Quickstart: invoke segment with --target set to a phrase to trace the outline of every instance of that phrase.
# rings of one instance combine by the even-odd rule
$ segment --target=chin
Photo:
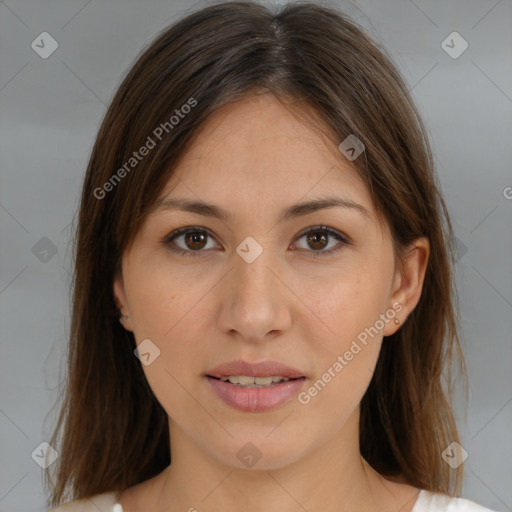
[[[244,434],[236,433],[231,430],[235,437],[228,440],[225,445],[221,446],[211,455],[221,463],[233,468],[250,470],[254,471],[261,470],[273,470],[283,468],[295,462],[305,455],[308,450],[308,444],[304,438],[293,440],[288,436],[282,436],[276,435],[276,431],[272,432],[273,428],[268,427],[256,434],[253,429],[251,434],[248,429],[244,429]],[[209,444],[211,450],[212,444]]]

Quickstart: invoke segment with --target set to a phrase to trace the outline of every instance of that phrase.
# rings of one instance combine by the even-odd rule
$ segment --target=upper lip
[[[278,376],[290,378],[296,378],[305,377],[304,373],[296,369],[283,364],[277,361],[264,361],[255,363],[251,363],[243,360],[237,360],[222,364],[207,372],[208,376],[218,378],[230,376],[242,376],[263,377]]]

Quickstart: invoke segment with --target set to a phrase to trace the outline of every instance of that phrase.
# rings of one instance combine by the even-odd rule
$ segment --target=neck
[[[170,424],[172,464],[155,479],[153,490],[155,510],[169,512],[179,510],[208,512],[222,510],[230,512],[243,509],[247,512],[285,512],[335,510],[339,512],[363,511],[370,512],[400,510],[404,512],[412,508],[417,490],[410,487],[407,493],[398,490],[395,484],[386,480],[372,469],[362,458],[359,451],[358,425],[360,420],[357,414],[348,420],[341,432],[319,448],[313,451],[309,455],[284,466],[272,469],[239,469],[223,464],[208,454],[175,425]]]

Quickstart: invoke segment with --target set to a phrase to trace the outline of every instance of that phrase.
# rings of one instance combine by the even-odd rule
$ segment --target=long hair
[[[353,133],[365,146],[364,156],[351,162],[366,183],[380,217],[389,224],[398,265],[403,259],[405,247],[417,237],[426,236],[430,243],[430,256],[419,302],[400,330],[384,339],[376,370],[360,405],[360,452],[379,473],[430,491],[459,494],[462,470],[452,470],[442,459],[442,450],[459,439],[452,409],[452,360],[463,364],[459,330],[458,303],[454,282],[453,230],[436,175],[427,133],[403,80],[386,51],[351,20],[337,10],[308,2],[295,2],[272,9],[252,1],[235,1],[212,5],[192,13],[166,29],[143,51],[123,80],[106,113],[94,145],[83,184],[74,247],[73,296],[66,383],[57,424],[51,442],[61,455],[47,473],[52,505],[109,491],[120,491],[158,474],[171,462],[167,415],[156,399],[133,352],[136,346],[133,334],[122,327],[117,319],[112,287],[122,256],[196,133],[212,113],[224,105],[261,90],[292,101],[295,110],[316,112],[326,134],[337,144]],[[144,146],[149,149],[143,158],[134,158],[134,153]]]

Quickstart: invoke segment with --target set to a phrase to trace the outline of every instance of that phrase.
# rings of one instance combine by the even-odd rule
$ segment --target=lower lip
[[[301,378],[284,382],[266,387],[256,388],[248,388],[237,386],[228,382],[217,379],[207,376],[207,379],[213,389],[222,400],[229,405],[237,409],[245,411],[254,412],[269,410],[282,404],[300,391],[304,384],[306,378]]]

